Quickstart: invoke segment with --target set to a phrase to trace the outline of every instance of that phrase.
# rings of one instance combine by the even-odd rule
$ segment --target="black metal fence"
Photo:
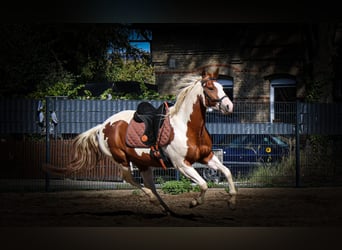
[[[277,103],[273,104],[276,108],[270,109],[270,103],[246,102],[236,102],[233,115],[224,116],[217,112],[208,110],[206,125],[212,137],[214,151],[226,166],[232,171],[235,183],[239,186],[253,187],[258,186],[271,186],[342,185],[341,151],[342,147],[342,104]],[[122,182],[120,169],[108,159],[100,162],[92,171],[75,174],[67,178],[51,177],[47,179],[41,168],[43,162],[50,162],[57,166],[63,166],[70,160],[71,142],[76,135],[102,122],[110,116],[120,111],[130,109],[135,110],[140,101],[96,100],[71,100],[61,97],[49,97],[44,100],[15,100],[6,99],[0,100],[0,123],[2,171],[0,182],[0,190],[16,190],[21,189],[44,190],[48,184],[51,189],[102,189],[131,188],[131,186]],[[226,185],[223,176],[199,164],[195,164],[196,168],[205,179],[220,185]],[[179,172],[174,169],[154,169],[155,181],[159,183],[180,178]],[[133,175],[139,180],[139,172],[133,168]],[[150,101],[157,107],[163,101]],[[277,117],[277,121],[270,121],[270,117]],[[278,114],[270,115],[271,110]]]

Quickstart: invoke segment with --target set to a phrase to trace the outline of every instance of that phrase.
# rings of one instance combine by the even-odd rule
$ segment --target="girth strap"
[[[166,170],[168,166],[168,168],[174,167],[173,166],[168,157],[166,157],[163,150],[156,145],[157,146],[151,146],[150,151],[150,153],[151,157],[159,161],[163,169]]]

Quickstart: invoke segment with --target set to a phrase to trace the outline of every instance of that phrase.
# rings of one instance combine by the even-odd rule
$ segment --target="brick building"
[[[325,87],[321,91],[320,101],[329,102],[341,100],[341,84],[338,75],[333,73],[340,68],[338,56],[341,27],[337,24],[330,23],[322,24],[292,23],[250,23],[190,24],[151,24],[146,26],[152,30],[151,51],[153,64],[155,68],[156,83],[161,94],[177,94],[180,88],[198,79],[203,69],[211,70],[220,67],[220,82],[224,84],[227,94],[236,102],[256,101],[271,104],[263,120],[275,121],[274,108],[274,102],[292,102],[298,99],[305,99],[311,82],[318,82]]]

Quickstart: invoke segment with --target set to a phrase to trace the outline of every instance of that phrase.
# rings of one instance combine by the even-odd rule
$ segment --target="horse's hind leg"
[[[133,186],[140,189],[143,187],[140,184],[135,181],[132,175],[130,168],[122,165],[120,165],[122,172],[122,176],[124,180]]]
[[[151,203],[157,206],[160,205],[163,207],[163,210],[169,211],[169,210],[166,204],[161,199],[156,191],[153,180],[152,173],[152,169],[149,169],[148,171],[140,172],[142,177],[144,181],[144,186],[143,186],[135,181],[133,176],[129,167],[126,167],[121,165],[122,172],[124,180],[129,183],[133,186],[137,188],[138,188],[144,192],[144,194],[148,196]],[[148,172],[151,171],[151,174]],[[151,177],[148,176],[150,175]]]
[[[152,195],[149,195],[150,199],[151,202],[156,205],[160,205],[164,213],[173,213],[162,199],[158,193],[156,189],[155,184],[153,178],[153,173],[152,168],[147,168],[149,169],[140,172],[141,175],[143,179],[145,189],[149,189],[152,193]]]

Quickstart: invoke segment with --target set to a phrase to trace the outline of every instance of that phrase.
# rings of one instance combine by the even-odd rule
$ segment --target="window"
[[[228,76],[224,76],[220,75],[217,81],[223,86],[223,89],[224,91],[231,101],[233,101],[233,78]]]
[[[150,53],[150,43],[152,39],[152,32],[149,30],[145,30],[143,31],[135,30],[134,29],[130,31],[129,38],[129,42],[131,45],[132,46],[146,53]]]
[[[223,75],[219,75],[217,82],[221,84],[223,87],[223,89],[224,91],[231,101],[233,101],[233,78],[228,76]],[[231,116],[227,116],[222,114],[218,111],[214,111],[212,108],[208,108],[207,111],[210,114],[214,114],[213,116],[209,115],[207,117],[208,121],[224,122],[228,122],[229,119],[231,119]]]
[[[152,31],[148,30],[142,30],[130,29],[128,36],[128,41],[131,47],[136,49],[132,50],[128,49],[126,45],[120,46],[120,44],[110,42],[107,51],[108,55],[108,59],[117,59],[118,55],[122,59],[127,60],[143,58],[148,58],[151,62],[151,47],[152,35]]]
[[[292,78],[275,78],[270,80],[270,122],[274,122],[293,123],[295,122],[294,104],[296,100],[296,81]]]

